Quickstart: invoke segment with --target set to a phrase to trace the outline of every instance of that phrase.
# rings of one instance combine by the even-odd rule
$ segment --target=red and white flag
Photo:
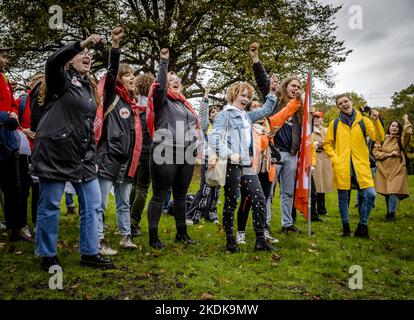
[[[310,168],[312,164],[311,147],[311,119],[309,110],[311,102],[311,74],[308,73],[306,85],[302,128],[300,149],[299,153],[298,168],[296,182],[296,188],[294,200],[294,207],[301,211],[305,218],[308,219],[308,209],[310,201],[309,197],[310,193]]]

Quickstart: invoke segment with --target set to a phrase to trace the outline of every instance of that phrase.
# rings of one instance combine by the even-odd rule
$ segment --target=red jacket
[[[22,95],[27,95],[26,104],[23,113],[23,115],[19,115],[20,123],[19,129],[21,130],[26,129],[30,129],[31,127],[31,122],[30,101],[30,94],[31,90],[27,90],[25,94]],[[21,102],[22,94],[16,101],[18,111],[20,112],[20,100]],[[33,150],[34,140],[28,137],[31,149]]]
[[[0,73],[0,111],[13,112],[17,113],[18,115],[17,105],[15,100],[13,96],[13,90],[11,86],[8,82],[7,79],[3,73]]]

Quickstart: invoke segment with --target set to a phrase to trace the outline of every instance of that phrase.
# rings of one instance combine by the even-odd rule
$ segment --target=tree
[[[202,95],[202,78],[211,77],[212,94],[223,94],[228,85],[238,80],[253,80],[251,62],[246,50],[251,42],[261,43],[261,60],[269,71],[278,72],[282,78],[290,74],[303,74],[311,68],[317,78],[332,86],[332,80],[328,70],[332,64],[343,62],[350,51],[345,49],[342,41],[338,41],[333,33],[336,27],[332,21],[334,14],[341,8],[319,3],[315,0],[262,0],[258,1],[242,0],[112,0],[102,1],[94,0],[74,1],[38,0],[34,1],[20,0],[4,0],[0,10],[0,23],[5,27],[0,32],[0,36],[6,44],[13,47],[12,62],[14,73],[31,72],[41,69],[48,55],[66,42],[82,39],[93,32],[105,37],[106,41],[97,50],[93,67],[94,72],[105,67],[107,62],[110,31],[115,25],[123,25],[128,35],[123,43],[124,59],[138,69],[155,73],[161,47],[170,47],[170,69],[178,72],[189,96],[196,97]],[[63,25],[61,29],[49,29],[49,7],[58,3],[63,8]]]

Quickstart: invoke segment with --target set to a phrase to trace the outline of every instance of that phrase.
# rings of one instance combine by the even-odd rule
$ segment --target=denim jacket
[[[241,155],[241,162],[239,164],[243,166],[251,166],[251,156],[254,156],[252,123],[271,114],[276,104],[276,97],[271,95],[267,95],[266,100],[263,107],[249,112],[244,112],[244,111],[240,112],[226,106],[225,109],[216,115],[213,128],[208,136],[208,144],[211,149],[218,153],[219,157],[223,159],[229,158],[231,154],[236,153]],[[228,122],[227,144],[222,142],[223,135],[226,134],[226,123]],[[249,128],[244,127],[245,123],[243,119],[243,112],[246,114],[249,125]],[[249,129],[250,143],[248,143],[245,130]]]

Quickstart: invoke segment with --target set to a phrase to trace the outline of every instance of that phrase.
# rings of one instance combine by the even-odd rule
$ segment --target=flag
[[[312,162],[311,153],[311,119],[309,110],[311,101],[311,75],[309,72],[307,78],[304,106],[301,138],[301,142],[299,154],[297,175],[296,182],[296,188],[294,200],[294,207],[301,211],[305,218],[308,219],[310,187],[310,177],[309,175]]]

